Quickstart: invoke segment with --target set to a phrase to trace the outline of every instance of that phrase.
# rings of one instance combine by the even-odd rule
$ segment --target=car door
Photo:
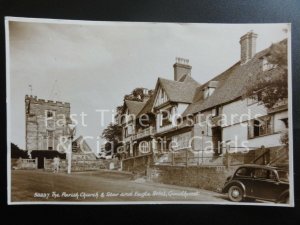
[[[277,199],[278,195],[279,189],[282,188],[276,174],[272,169],[266,168],[256,168],[253,175],[253,195],[257,198],[265,200],[269,200],[273,201]]]
[[[280,170],[275,170],[277,171],[273,171],[276,173],[278,182],[276,184],[276,189],[275,187],[276,193],[276,201],[284,191],[289,190],[289,176],[288,171]]]
[[[234,179],[235,180],[240,181],[244,185],[246,190],[246,194],[247,196],[251,196],[253,195],[252,192],[253,192],[252,187],[252,174],[253,168],[249,167],[241,167],[235,172]]]

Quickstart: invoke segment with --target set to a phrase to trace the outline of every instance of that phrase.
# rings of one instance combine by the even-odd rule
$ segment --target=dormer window
[[[207,86],[208,87],[205,87],[203,91],[204,91],[204,99],[205,99],[213,94],[213,93],[217,87],[218,85],[218,81],[210,81]]]
[[[262,70],[264,71],[268,71],[274,68],[276,68],[276,65],[275,64],[271,64],[267,59],[265,56],[262,60]]]
[[[209,98],[209,88],[206,87],[204,90],[204,98],[205,100],[208,96]]]
[[[215,90],[215,88],[211,87],[206,87],[204,90],[204,99],[205,99],[212,95]]]

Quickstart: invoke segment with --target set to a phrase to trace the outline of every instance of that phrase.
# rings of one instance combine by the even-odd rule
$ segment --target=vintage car
[[[254,165],[245,165],[238,167],[235,171],[232,176],[228,177],[226,181],[222,190],[223,193],[227,193],[230,200],[235,202],[246,201],[253,201],[256,199],[275,202],[280,203],[289,203],[289,178],[287,169],[268,166],[260,165]]]

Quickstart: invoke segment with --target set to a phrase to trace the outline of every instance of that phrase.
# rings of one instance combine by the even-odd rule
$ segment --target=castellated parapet
[[[27,95],[25,95],[25,101],[28,100],[37,104],[43,104],[47,103],[49,105],[65,107],[70,107],[70,103],[66,102],[57,101],[41,99],[38,99],[37,96]]]
[[[26,135],[26,150],[62,150],[57,148],[58,144],[61,137],[67,135],[67,128],[69,123],[71,123],[70,116],[70,103],[64,102],[41,99],[38,99],[37,96],[25,95],[25,117],[26,125],[25,123]]]

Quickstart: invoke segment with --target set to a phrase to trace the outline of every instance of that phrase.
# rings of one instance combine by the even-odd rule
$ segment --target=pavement
[[[129,202],[144,201],[156,203],[157,202],[172,202],[176,201],[185,202],[199,202],[203,203],[212,202],[229,202],[226,196],[215,192],[194,188],[156,183],[149,182],[142,178],[132,180],[132,174],[114,171],[109,171],[79,172],[70,174],[46,172],[42,170],[13,170],[11,176],[11,202],[28,202],[32,201],[39,202],[50,201],[59,202],[63,201],[72,202],[82,201],[87,202]]]

